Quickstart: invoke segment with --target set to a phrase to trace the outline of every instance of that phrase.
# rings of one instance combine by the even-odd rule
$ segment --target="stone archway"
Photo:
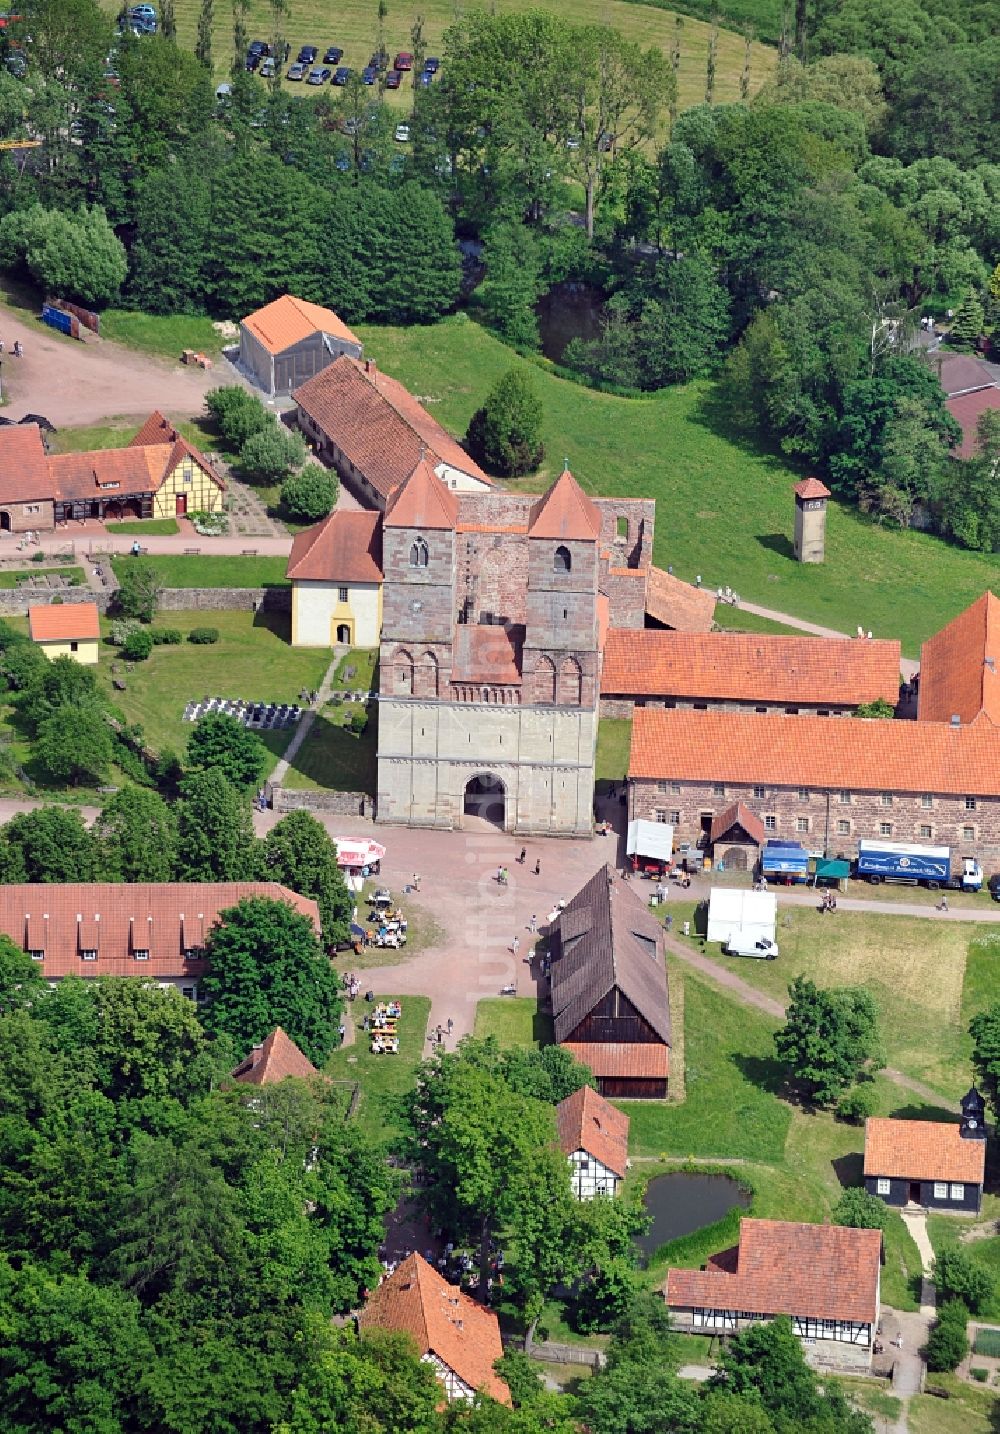
[[[502,830],[506,830],[506,786],[501,779],[490,773],[480,773],[470,779],[466,784],[463,802],[463,816],[488,823]]]
[[[747,871],[749,867],[748,853],[746,848],[741,846],[731,846],[725,852],[722,859],[722,866],[724,871]]]

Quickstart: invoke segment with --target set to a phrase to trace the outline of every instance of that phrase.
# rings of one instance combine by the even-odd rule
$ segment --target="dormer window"
[[[417,538],[411,546],[409,560],[410,567],[428,567],[429,554],[426,542],[421,538]]]
[[[44,950],[38,949],[33,949],[28,952],[31,960],[36,961],[43,961],[45,956]]]
[[[83,948],[81,951],[81,959],[85,961],[96,961],[98,956],[97,950],[93,948]]]
[[[567,573],[571,572],[572,560],[570,551],[565,545],[561,545],[555,549],[553,560],[553,571],[559,573]]]
[[[133,952],[134,959],[138,961],[144,961],[149,960],[150,954],[149,949],[135,949]]]

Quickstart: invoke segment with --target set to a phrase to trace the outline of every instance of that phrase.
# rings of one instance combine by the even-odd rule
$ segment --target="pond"
[[[545,357],[554,362],[561,362],[566,348],[572,339],[590,340],[599,336],[604,308],[604,299],[600,290],[588,285],[573,283],[559,284],[540,298],[536,305],[542,351]]]
[[[748,1209],[752,1195],[735,1180],[725,1175],[706,1174],[702,1175],[678,1171],[653,1178],[646,1187],[644,1205],[653,1218],[649,1231],[637,1239],[637,1245],[642,1254],[648,1257],[665,1244],[720,1220],[733,1208]]]

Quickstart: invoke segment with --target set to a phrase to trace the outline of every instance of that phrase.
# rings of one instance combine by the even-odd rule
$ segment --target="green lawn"
[[[961,1246],[965,1253],[988,1271],[994,1281],[992,1298],[976,1314],[976,1318],[995,1323],[1000,1320],[1000,1236],[992,1236],[985,1238],[961,1242]],[[927,1218],[927,1231],[936,1254],[960,1244],[960,1238],[972,1222],[968,1217],[964,1218],[940,1214],[929,1214]],[[996,1210],[989,1212],[995,1217]],[[987,1215],[987,1208],[982,1214]]]
[[[971,1385],[953,1375],[943,1374],[928,1374],[927,1385],[947,1392],[947,1399],[926,1394],[915,1396],[910,1401],[907,1418],[909,1434],[994,1434],[1000,1422],[1000,1400],[995,1392]]]
[[[747,599],[849,632],[861,624],[881,636],[901,638],[906,655],[916,656],[920,643],[1000,577],[998,556],[970,554],[923,533],[894,531],[834,502],[828,506],[827,560],[823,566],[798,564],[792,555],[793,485],[803,474],[779,455],[759,449],[728,428],[715,386],[705,381],[632,400],[597,393],[530,366],[544,409],[545,467],[520,486],[537,491],[556,476],[564,454],[586,490],[599,495],[655,497],[658,501],[654,557],[686,579],[701,573],[706,586],[732,585]],[[430,397],[433,415],[459,436],[496,377],[524,362],[462,314],[436,325],[410,328],[357,325],[368,353],[414,392]]]
[[[52,567],[40,565],[22,569],[0,569],[0,589],[9,590],[16,589],[22,582],[38,582],[50,576],[56,576],[68,581],[73,587],[85,584],[87,578],[82,568],[71,565]]]
[[[629,762],[632,725],[631,720],[602,717],[599,724],[595,773],[597,780],[615,783],[623,782],[626,776]]]
[[[297,0],[283,19],[280,27],[292,46],[293,56],[304,42],[317,45],[321,51],[334,42],[345,50],[343,63],[361,69],[375,45],[377,31],[376,6],[369,0],[343,0],[333,14],[325,0]],[[667,54],[674,34],[674,14],[666,9],[616,0],[499,0],[502,11],[548,10],[580,23],[611,24],[644,47],[658,46]],[[454,0],[421,0],[420,5],[389,6],[384,34],[388,51],[413,48],[409,34],[417,12],[423,17],[428,54],[441,53],[441,38],[456,15]],[[707,11],[704,19],[686,19],[682,32],[681,59],[678,75],[680,100],[683,107],[703,103],[705,87],[705,62],[710,28]],[[719,32],[715,94],[716,103],[734,102],[738,97],[744,50],[741,18],[735,29]],[[228,78],[233,28],[231,0],[215,0],[213,55],[217,80]],[[175,0],[179,43],[193,49],[200,0]],[[251,0],[247,28],[251,36],[268,37],[274,31],[268,0]],[[775,66],[776,51],[754,43],[750,85],[755,91]],[[386,94],[391,103],[407,111],[412,105],[413,89],[406,81],[398,92]],[[301,84],[285,85],[289,92],[309,98],[311,92]],[[102,0],[109,12],[117,13],[119,0]]]
[[[716,606],[714,620],[717,627],[725,630],[752,633],[760,633],[803,636],[801,630],[745,610],[731,607],[721,603]]]
[[[355,1081],[361,1086],[361,1098],[356,1117],[370,1135],[382,1141],[389,1141],[400,1129],[399,1108],[401,1098],[413,1085],[416,1067],[427,1053],[425,1042],[430,1003],[426,997],[401,996],[402,1015],[399,1023],[400,1051],[398,1055],[373,1055],[365,1032],[360,1028],[367,1006],[359,999],[345,1015],[345,1021],[353,1019],[357,1028],[354,1045],[334,1052],[325,1066],[326,1073],[335,1078]],[[380,1001],[395,999],[390,995],[378,995]]]
[[[204,353],[214,360],[221,353],[222,343],[209,318],[201,316],[185,315],[158,316],[136,311],[109,309],[101,313],[101,337],[174,361],[179,361],[182,351],[189,349]]]
[[[535,998],[487,997],[477,1003],[474,1035],[481,1039],[493,1035],[503,1047],[534,1046],[550,1044],[553,1038],[551,1018],[538,1010]]]
[[[137,535],[144,534],[148,535],[171,536],[178,534],[180,530],[179,524],[172,518],[165,518],[106,523],[109,536],[124,535]]]
[[[316,715],[310,731],[289,768],[283,785],[296,789],[326,789],[374,794],[376,786],[377,762],[377,705],[373,704],[367,709],[368,725],[359,736],[349,726],[352,715],[366,710],[363,704],[351,702],[329,703]]]
[[[131,722],[141,723],[147,743],[157,752],[167,748],[182,752],[193,727],[181,719],[187,702],[209,696],[288,702],[298,701],[301,690],[318,688],[328,659],[324,651],[291,648],[288,639],[289,618],[279,613],[223,612],[173,612],[161,614],[158,625],[180,629],[185,635],[194,627],[212,625],[220,631],[220,642],[210,647],[188,644],[155,647],[148,661],[133,664],[133,671],[127,675],[121,662],[120,678],[128,684],[125,693],[113,690],[111,666],[118,650],[102,643],[99,673],[111,700]],[[294,730],[260,734],[274,761],[285,750]]]
[[[334,673],[331,684],[333,688],[352,691],[375,690],[375,671],[378,660],[378,649],[354,648],[342,657]]]
[[[203,553],[195,555],[158,555],[147,557],[120,556],[112,559],[112,565],[117,575],[135,565],[154,568],[164,588],[256,588],[288,585],[285,576],[288,560],[282,556],[273,557],[267,556],[250,557]],[[211,619],[214,625],[214,614],[204,615],[204,624]],[[253,540],[248,538],[248,547],[253,547]]]

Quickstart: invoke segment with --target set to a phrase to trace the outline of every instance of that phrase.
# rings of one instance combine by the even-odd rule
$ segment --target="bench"
[[[185,555],[200,555],[200,547],[187,547],[183,550]]]
[[[247,549],[242,551],[242,556],[247,557],[254,557],[258,556],[258,550],[254,549]]]

